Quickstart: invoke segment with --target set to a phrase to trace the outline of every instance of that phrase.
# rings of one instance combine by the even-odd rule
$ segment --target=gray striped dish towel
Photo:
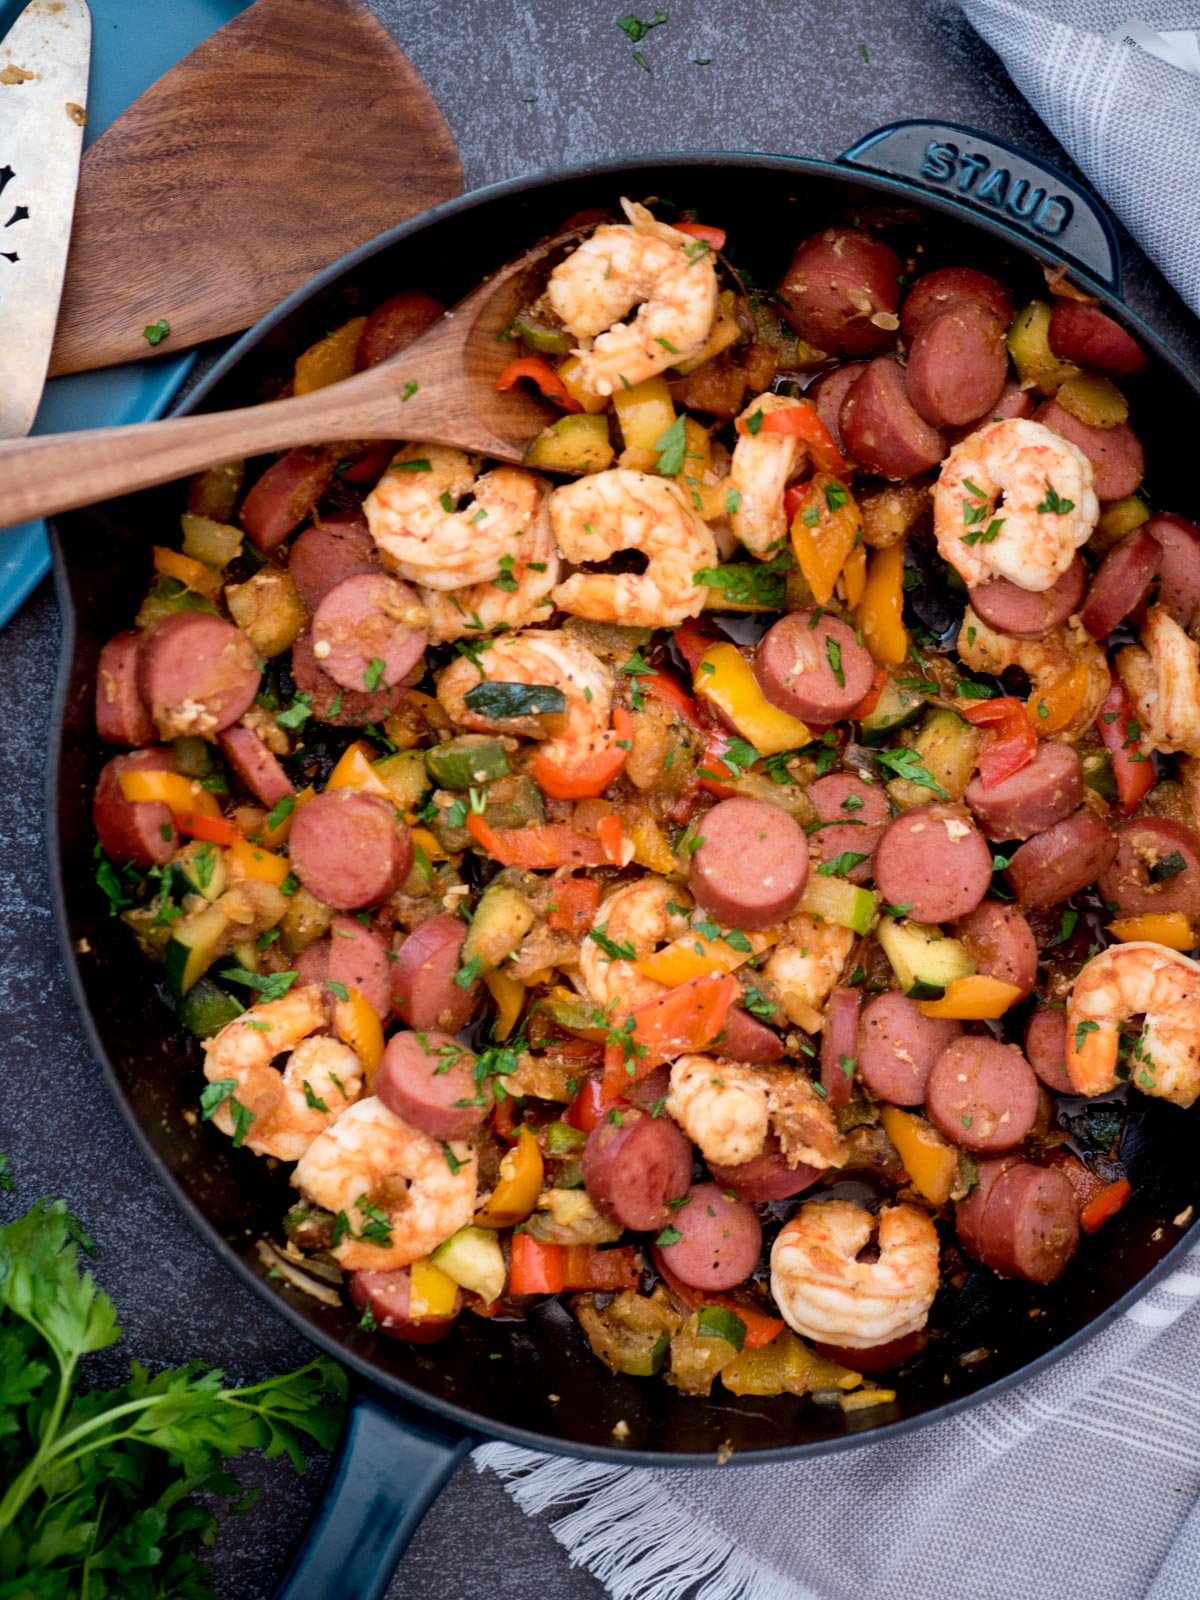
[[[1083,1348],[1000,1399],[898,1440],[808,1462],[700,1472],[617,1468],[491,1443],[474,1452],[477,1467],[496,1471],[525,1511],[553,1513],[552,1531],[574,1560],[599,1577],[616,1600],[1063,1600],[1192,1600],[1200,1594],[1200,1246],[1180,1268]],[[969,19],[1004,61],[1019,89],[1195,312],[1200,313],[1200,46],[1178,17],[1149,23],[1101,0],[1041,0],[1036,11],[1010,0],[960,0]]]

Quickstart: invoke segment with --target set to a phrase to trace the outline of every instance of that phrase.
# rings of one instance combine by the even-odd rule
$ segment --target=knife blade
[[[86,0],[30,0],[0,45],[0,440],[27,434],[40,402],[52,346],[68,250],[86,116],[91,19]]]

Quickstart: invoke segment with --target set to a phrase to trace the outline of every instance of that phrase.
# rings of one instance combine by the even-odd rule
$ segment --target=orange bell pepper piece
[[[1080,1224],[1083,1231],[1089,1234],[1093,1233],[1124,1206],[1132,1195],[1132,1187],[1127,1179],[1122,1178],[1108,1185],[1087,1204],[1083,1208],[1080,1215]]]
[[[243,836],[233,824],[223,817],[189,811],[185,812],[172,812],[172,820],[178,832],[193,838],[226,846],[232,846],[243,840]]]
[[[1020,770],[1034,758],[1037,748],[1037,739],[1026,715],[1024,704],[1011,696],[982,701],[963,700],[956,708],[960,715],[973,725],[987,727],[994,736],[984,744],[977,763],[984,788],[992,787]]]
[[[635,1025],[628,1035],[630,1045],[611,1041],[605,1051],[602,1099],[608,1103],[620,1097],[627,1087],[663,1063],[689,1051],[703,1049],[720,1033],[739,990],[737,979],[727,975],[706,974],[672,989],[630,1012]]]
[[[203,789],[198,781],[174,772],[155,770],[134,770],[120,773],[119,782],[124,798],[132,802],[155,801],[167,804],[173,812],[217,818],[221,815],[219,804],[211,793]]]
[[[862,700],[848,715],[849,720],[861,720],[869,715],[875,708],[887,683],[889,674],[886,668],[881,667],[876,670],[871,686]]]
[[[509,1227],[525,1220],[533,1211],[541,1189],[544,1165],[536,1134],[528,1124],[521,1124],[515,1147],[507,1152],[501,1162],[498,1182],[492,1194],[475,1216],[475,1225],[490,1228]]]
[[[640,1280],[639,1256],[635,1246],[602,1249],[585,1246],[567,1246],[563,1288],[570,1290],[614,1291],[637,1287]]]
[[[797,406],[758,414],[762,420],[753,431],[749,425],[756,413],[738,418],[736,426],[740,436],[759,432],[782,434],[799,437],[807,444],[814,463],[820,472],[847,475],[851,472],[851,466],[838,447],[833,437],[811,402],[803,401]]]
[[[1161,913],[1148,913],[1141,916],[1116,919],[1108,924],[1108,929],[1119,942],[1147,941],[1183,952],[1193,949],[1200,940],[1188,917],[1181,911]]]
[[[354,741],[346,749],[330,773],[325,790],[353,789],[375,794],[394,802],[395,798],[391,790],[370,764],[374,751],[362,741]]]
[[[336,1035],[354,1050],[364,1064],[366,1086],[368,1093],[384,1051],[383,1029],[378,1013],[357,987],[350,986],[348,990],[348,1001],[334,1000],[334,1028]]]
[[[223,574],[184,554],[165,547],[153,546],[153,563],[156,571],[181,583],[188,589],[209,599],[214,599],[220,592],[224,582]]]
[[[497,392],[504,392],[514,388],[519,381],[527,379],[533,382],[544,397],[551,400],[566,412],[581,412],[584,408],[570,393],[562,379],[552,366],[543,357],[534,356],[515,359],[506,366],[496,384]]]
[[[1068,727],[1082,708],[1086,696],[1089,674],[1086,665],[1078,664],[1057,679],[1043,693],[1031,695],[1026,705],[1027,716],[1037,737],[1047,737]]]
[[[242,874],[246,878],[278,886],[288,877],[291,871],[290,862],[285,858],[259,847],[242,838],[237,838],[228,847]]]
[[[903,605],[904,546],[903,541],[895,545],[872,551],[864,588],[856,609],[856,621],[872,658],[881,665],[898,665],[905,661],[909,646],[908,635],[902,620]]]
[[[860,535],[861,514],[847,484],[827,471],[818,471],[807,485],[791,523],[791,540],[797,563],[819,606],[828,606],[833,596],[836,583]],[[790,417],[794,412],[771,412],[763,424],[775,417]]]
[[[712,250],[719,251],[724,248],[726,241],[726,230],[696,222],[680,222],[672,224],[677,232],[684,233],[709,245]]]
[[[513,1233],[511,1243],[509,1277],[509,1291],[511,1295],[554,1294],[564,1289],[568,1250],[565,1246],[540,1242],[527,1233]]]
[[[547,923],[552,930],[582,936],[590,927],[600,902],[601,886],[596,880],[585,877],[573,877],[557,881],[552,889],[551,906],[547,911]]]
[[[626,708],[618,706],[613,709],[613,726],[618,738],[584,767],[567,770],[552,762],[540,748],[530,767],[531,775],[547,795],[557,799],[577,799],[601,796],[624,766],[632,736],[632,720]]]
[[[466,821],[467,830],[488,855],[502,865],[539,870],[548,870],[562,867],[610,865],[612,861],[601,840],[588,838],[563,823],[541,824],[528,827],[496,830],[477,813],[470,813]]]

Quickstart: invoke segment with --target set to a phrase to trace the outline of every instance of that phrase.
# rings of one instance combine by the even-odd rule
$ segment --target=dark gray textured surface
[[[671,20],[641,43],[653,76],[634,63],[631,44],[615,25],[624,0],[576,0],[535,6],[511,0],[472,0],[455,8],[373,0],[439,99],[460,148],[469,187],[567,162],[667,148],[754,149],[829,157],[886,120],[933,115],[973,124],[1063,162],[1063,154],[1017,96],[999,64],[950,5],[893,0],[854,4],[774,3],[735,7],[717,0],[667,5]],[[0,637],[0,1011],[5,1092],[0,1097],[0,1149],[10,1154],[23,1204],[47,1191],[65,1195],[99,1241],[98,1275],[121,1307],[126,1353],[152,1364],[200,1358],[248,1379],[306,1360],[307,1347],[216,1264],[151,1177],[106,1095],[72,1007],[50,917],[42,827],[42,773],[58,639],[54,598],[46,584]],[[573,1600],[602,1594],[595,1580],[571,1568],[544,1526],[515,1512],[497,1483],[465,1464],[429,1514],[389,1591],[390,1599],[526,1600],[537,1592]],[[319,1473],[298,1483],[284,1467],[258,1467],[245,1473],[264,1485],[264,1497],[247,1518],[228,1524],[217,1560],[224,1600],[266,1597],[320,1487]],[[1132,254],[1126,261],[1130,302],[1190,340],[1190,325],[1170,291]]]

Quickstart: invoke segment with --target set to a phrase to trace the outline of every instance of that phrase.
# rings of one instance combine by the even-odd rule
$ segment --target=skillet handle
[[[477,1440],[454,1426],[386,1398],[378,1391],[360,1385],[352,1389],[337,1454],[322,1504],[273,1600],[380,1600],[402,1554],[432,1499]]]
[[[862,138],[836,158],[840,164],[883,174],[923,191],[947,196],[960,206],[993,218],[1031,243],[1066,258],[1119,297],[1121,290],[1120,259],[1113,218],[1099,199],[1050,164],[1024,152],[1002,138],[953,123],[921,119],[892,123]]]

